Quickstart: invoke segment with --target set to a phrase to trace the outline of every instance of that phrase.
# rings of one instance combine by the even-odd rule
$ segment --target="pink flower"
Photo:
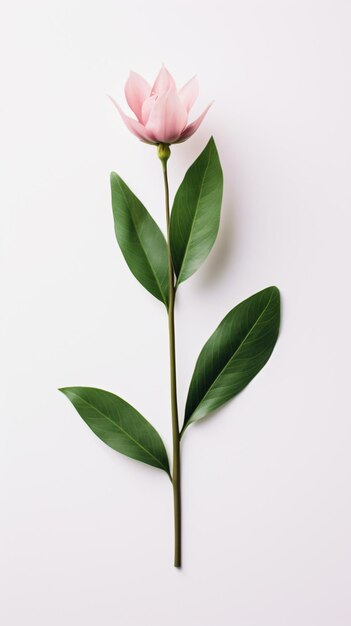
[[[125,94],[127,102],[137,119],[127,116],[116,102],[112,99],[128,129],[142,141],[152,144],[172,144],[182,142],[194,134],[200,125],[212,103],[203,112],[196,120],[188,125],[188,114],[198,96],[199,89],[197,77],[194,77],[178,91],[174,79],[167,69],[163,65],[152,87],[148,84],[146,80],[135,72],[131,72],[125,87]]]

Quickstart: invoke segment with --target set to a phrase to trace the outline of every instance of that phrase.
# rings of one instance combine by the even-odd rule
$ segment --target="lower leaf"
[[[88,387],[67,387],[59,389],[69,399],[85,422],[98,437],[113,449],[125,455],[163,470],[170,476],[169,464],[166,450],[161,438],[153,426],[134,408],[124,400],[112,393],[99,389]]]

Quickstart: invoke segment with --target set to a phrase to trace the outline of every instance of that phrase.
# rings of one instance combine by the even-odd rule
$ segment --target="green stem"
[[[159,148],[159,155],[162,163],[164,180],[167,232],[168,254],[169,286],[169,302],[168,315],[169,337],[170,365],[171,402],[172,420],[173,450],[173,474],[172,478],[174,505],[174,566],[180,568],[181,566],[181,493],[180,470],[180,443],[177,398],[176,367],[175,344],[175,330],[174,315],[175,293],[175,279],[172,261],[170,243],[170,214],[169,191],[167,168],[167,163],[170,153],[169,147],[161,144]],[[160,154],[161,145],[164,152]]]

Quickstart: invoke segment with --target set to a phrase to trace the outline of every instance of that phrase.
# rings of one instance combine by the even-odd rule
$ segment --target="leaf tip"
[[[272,293],[273,294],[278,295],[276,296],[280,297],[280,291],[278,287],[274,285],[273,285],[268,288]]]
[[[211,135],[209,140],[207,144],[207,147],[212,147],[210,148],[214,147],[215,148],[216,146],[215,141],[213,135]]]

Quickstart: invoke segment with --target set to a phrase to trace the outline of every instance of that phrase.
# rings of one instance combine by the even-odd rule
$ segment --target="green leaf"
[[[275,287],[268,287],[247,299],[231,310],[220,324],[204,346],[198,358],[190,385],[185,412],[185,418],[182,432],[191,423],[199,420],[225,403],[240,392],[257,374],[269,359],[278,337],[280,320],[280,297],[279,290]]]
[[[188,170],[176,194],[171,214],[170,235],[172,258],[175,272],[178,278],[178,284],[190,277],[207,257],[215,241],[219,226],[223,187],[223,174],[217,150],[212,136],[204,150]]]
[[[115,450],[127,456],[164,470],[170,476],[167,453],[161,438],[152,425],[133,407],[121,398],[107,391],[88,387],[67,387],[59,389],[72,403],[82,418],[95,434],[105,443]]]
[[[112,203],[116,237],[127,264],[134,275],[145,288],[168,307],[169,295],[168,265],[166,240],[160,229],[145,207],[118,175],[114,171],[111,175],[111,183]]]

